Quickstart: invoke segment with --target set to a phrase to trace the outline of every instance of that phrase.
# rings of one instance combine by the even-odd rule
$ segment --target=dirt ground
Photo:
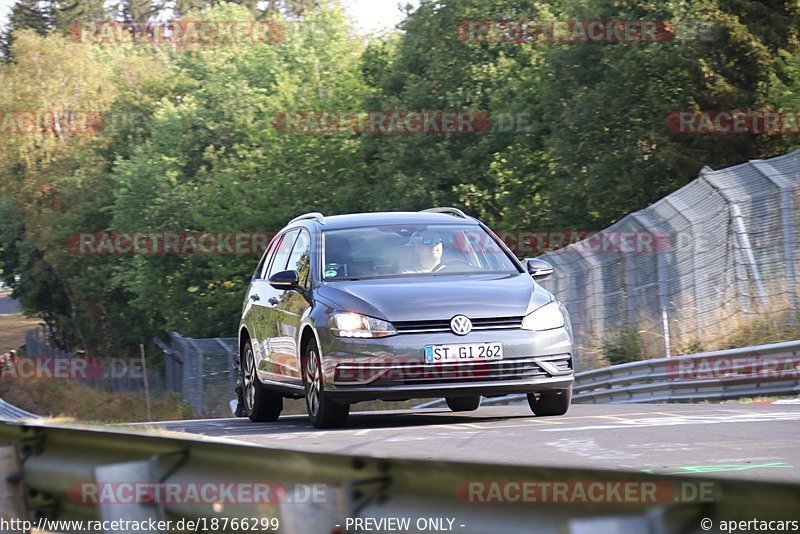
[[[25,317],[21,314],[0,317],[0,355],[10,350],[17,348],[25,343],[25,332],[34,328],[41,323],[41,319]]]

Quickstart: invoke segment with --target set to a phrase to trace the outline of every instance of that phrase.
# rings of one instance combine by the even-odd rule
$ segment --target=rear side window
[[[288,270],[294,270],[298,272],[298,279],[301,286],[305,287],[309,287],[310,255],[310,238],[308,232],[301,231],[295,243],[286,268]]]
[[[275,248],[281,240],[283,236],[275,236],[269,244],[261,259],[255,272],[253,278],[263,278],[265,274],[265,270],[273,256]]]

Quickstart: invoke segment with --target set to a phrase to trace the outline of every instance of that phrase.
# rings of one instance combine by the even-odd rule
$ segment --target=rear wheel
[[[572,386],[568,389],[560,391],[545,392],[537,394],[531,393],[527,395],[529,406],[533,413],[538,416],[557,416],[564,415],[568,410],[571,402],[572,392]]]
[[[343,426],[349,415],[350,405],[336,403],[326,396],[324,389],[321,361],[315,340],[311,340],[305,350],[304,365],[304,379],[306,404],[309,417],[314,427],[319,428],[335,428]]]
[[[281,395],[267,390],[257,378],[255,360],[251,342],[249,339],[245,347],[242,364],[242,374],[244,411],[252,422],[270,422],[279,419],[283,406],[283,399]]]
[[[481,396],[475,395],[477,396],[455,397],[446,397],[445,400],[449,408],[454,412],[474,411],[481,405]]]

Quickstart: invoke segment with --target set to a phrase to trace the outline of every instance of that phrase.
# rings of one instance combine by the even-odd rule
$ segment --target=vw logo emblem
[[[452,318],[450,322],[450,326],[452,331],[456,334],[462,336],[467,335],[472,329],[472,324],[469,318],[463,315],[457,315]]]

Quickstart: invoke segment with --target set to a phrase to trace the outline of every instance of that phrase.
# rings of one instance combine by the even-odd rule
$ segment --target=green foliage
[[[604,343],[603,348],[603,352],[610,365],[615,365],[642,360],[642,341],[638,330],[632,326],[626,325],[613,332]]]
[[[690,343],[683,349],[681,350],[680,354],[696,354],[704,351],[703,343],[699,340],[695,340]]]
[[[110,19],[109,14],[104,5],[104,0],[58,0],[48,2],[50,6],[50,12],[53,28],[65,33],[67,33],[78,24],[90,21],[100,21]]]
[[[777,108],[782,111],[796,113],[800,108],[800,50],[796,50],[792,53],[783,50],[775,62],[779,65],[778,72],[784,74],[779,80],[777,72],[771,85],[772,89],[772,99],[777,103]],[[790,149],[796,149],[800,148],[800,137],[794,136]]]
[[[8,28],[4,31],[0,37],[0,53],[6,59],[11,59],[13,56],[12,49],[14,41],[14,33],[18,31],[27,30],[32,30],[41,35],[45,35],[50,26],[50,19],[47,12],[42,8],[37,0],[21,0],[13,6],[9,15]]]

